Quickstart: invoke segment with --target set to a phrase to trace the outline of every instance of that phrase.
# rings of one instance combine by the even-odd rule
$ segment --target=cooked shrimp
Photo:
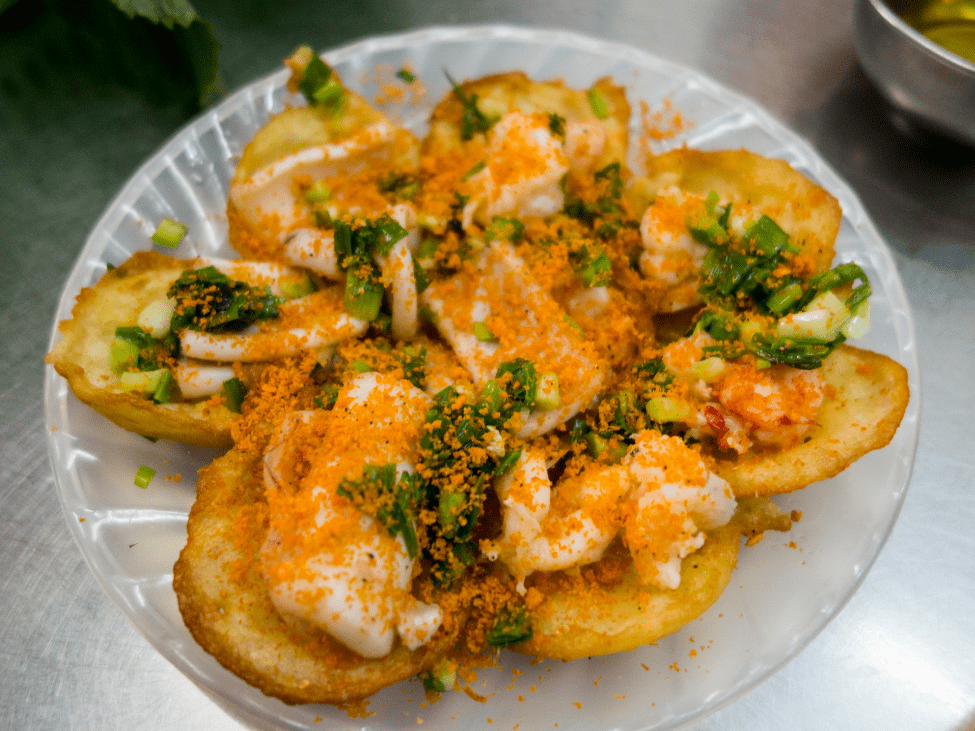
[[[714,391],[719,403],[748,424],[756,441],[768,445],[783,445],[794,443],[814,424],[825,395],[825,381],[820,371],[803,370],[781,365],[758,370],[753,365],[733,364],[716,384]]]
[[[699,271],[708,248],[693,239],[688,231],[687,218],[691,215],[699,215],[704,212],[704,200],[698,196],[686,193],[675,188],[670,188],[660,192],[654,202],[643,215],[640,227],[641,239],[644,249],[639,262],[641,271],[646,277],[663,282],[668,288],[662,310],[672,312],[699,304],[701,300],[697,292],[699,281]]]
[[[569,169],[569,161],[558,138],[549,130],[547,115],[510,112],[492,127],[484,168],[469,179],[474,191],[470,201],[464,209],[463,224],[467,228],[475,217],[488,221],[495,216],[508,216],[521,219],[530,216],[545,217],[560,211],[564,204],[564,196],[559,183]]]
[[[602,155],[605,149],[607,141],[607,134],[603,125],[597,122],[580,122],[570,121],[565,124],[565,140],[563,148],[572,170],[580,172],[585,172],[591,170]]]
[[[525,452],[515,467],[496,484],[504,516],[504,533],[493,547],[492,555],[501,559],[518,579],[520,589],[524,589],[524,579],[534,571],[552,571],[584,565],[599,560],[621,527],[642,580],[660,587],[675,588],[679,585],[681,559],[704,544],[704,530],[724,525],[731,519],[737,503],[727,482],[709,473],[699,456],[681,440],[650,430],[639,433],[620,466],[596,466],[560,482],[554,498],[542,455]]]
[[[358,479],[366,466],[395,465],[397,477],[413,470],[413,458],[430,398],[407,382],[373,372],[360,375],[341,391],[332,411],[301,412],[287,418],[264,458],[266,494],[271,515],[269,533],[261,554],[273,602],[281,615],[319,625],[336,639],[365,657],[384,657],[391,649],[396,636],[413,649],[432,638],[443,618],[439,607],[418,602],[409,592],[414,565],[401,534],[393,535],[376,519],[360,511],[338,490],[346,478]]]

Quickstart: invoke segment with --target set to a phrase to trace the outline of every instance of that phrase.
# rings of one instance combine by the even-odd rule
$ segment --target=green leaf
[[[185,0],[111,0],[115,5],[131,19],[138,16],[146,19],[151,22],[164,25],[167,29],[172,29],[176,24],[187,27],[199,17],[190,3]]]
[[[110,0],[113,4],[131,20],[139,18],[156,25],[161,25],[174,33],[173,39],[182,53],[183,58],[188,64],[195,81],[199,106],[203,108],[223,95],[222,83],[218,76],[220,44],[209,25],[203,20],[187,0]]]

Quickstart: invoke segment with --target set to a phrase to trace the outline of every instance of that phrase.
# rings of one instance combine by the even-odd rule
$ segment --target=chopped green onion
[[[515,242],[521,241],[524,235],[524,225],[518,219],[495,216],[492,220],[485,233],[487,241],[504,240]]]
[[[305,272],[301,281],[295,282],[287,282],[283,283],[281,289],[282,293],[286,299],[294,299],[312,294],[317,291],[317,287],[307,272]]]
[[[158,383],[152,393],[152,399],[156,404],[169,403],[172,399],[173,393],[176,383],[170,371],[164,370],[160,378]]]
[[[773,293],[766,301],[765,305],[771,313],[778,315],[790,309],[794,304],[800,300],[803,294],[801,285],[797,282],[794,282],[781,288]]]
[[[235,377],[223,382],[222,387],[222,391],[225,397],[225,405],[228,410],[240,414],[243,401],[246,393],[246,389],[243,383],[240,379]]]
[[[453,664],[448,661],[444,660],[431,670],[425,672],[420,675],[424,690],[434,692],[443,692],[453,688],[457,680],[456,670]]]
[[[188,226],[182,223],[167,217],[162,220],[151,237],[152,241],[162,246],[169,248],[174,248],[178,247],[188,231]]]
[[[442,529],[443,533],[446,537],[451,537],[456,534],[460,526],[460,517],[464,510],[467,500],[463,493],[457,492],[441,492],[438,505],[438,522]]]
[[[416,251],[416,258],[423,260],[432,259],[435,255],[439,243],[437,239],[433,238],[425,238],[420,243]]]
[[[606,119],[609,115],[609,108],[605,98],[601,95],[599,91],[594,88],[590,88],[585,92],[590,106],[593,112],[598,119]]]
[[[150,303],[138,314],[137,323],[140,328],[148,332],[149,336],[156,339],[164,338],[171,331],[171,320],[175,310],[175,304],[170,298],[161,298]]]
[[[354,317],[369,322],[376,320],[380,313],[384,294],[384,287],[372,267],[356,267],[348,270],[344,300],[344,305],[347,312]]]
[[[147,488],[157,471],[144,465],[141,465],[136,472],[134,479],[134,485],[143,489]]]
[[[611,277],[612,265],[611,261],[604,251],[596,257],[586,262],[581,268],[576,270],[576,273],[587,288],[599,287],[608,285]]]
[[[702,380],[708,384],[715,383],[721,376],[725,370],[726,364],[724,360],[715,356],[707,358],[693,365],[691,370],[695,377]]]
[[[277,306],[283,301],[272,294],[270,288],[253,286],[241,281],[232,280],[213,266],[208,266],[193,270],[186,270],[170,287],[166,295],[177,302],[170,324],[171,330],[177,332],[185,328],[208,331],[238,331],[259,319],[272,319],[278,316]]]
[[[778,322],[776,326],[776,334],[782,338],[790,338],[829,343],[839,334],[848,317],[838,317],[828,309],[821,308],[792,314]]]
[[[494,472],[495,477],[503,475],[516,465],[522,456],[522,449],[508,451],[503,458],[498,464]]]
[[[659,423],[668,423],[680,421],[685,418],[690,414],[690,410],[688,406],[685,402],[671,397],[660,396],[651,399],[647,402],[646,411],[648,417]]]
[[[143,371],[125,372],[120,375],[120,387],[126,391],[141,391],[145,393],[154,393],[160,386],[163,381],[164,375],[170,375],[166,369],[159,369],[150,371]]]
[[[317,181],[306,191],[305,196],[307,202],[312,203],[319,203],[328,200],[331,196],[332,190],[320,180]]]
[[[475,322],[473,325],[473,333],[478,340],[484,342],[495,342],[497,339],[484,322]]]
[[[605,450],[607,446],[607,440],[595,432],[591,432],[585,434],[585,438],[588,453],[593,457],[599,457]]]
[[[371,372],[373,369],[368,363],[362,360],[355,360],[350,363],[350,368],[356,372],[362,374],[362,373]]]
[[[477,106],[478,94],[472,94],[468,97],[450,75],[445,70],[445,75],[452,87],[454,92],[462,106],[461,139],[465,141],[472,139],[475,133],[485,134],[500,117],[495,114],[488,116]]]
[[[525,359],[519,358],[513,361],[505,362],[499,365],[495,377],[499,379],[506,375],[511,375],[505,389],[509,400],[516,409],[530,409],[534,404],[537,393],[537,373],[534,363]]]
[[[345,91],[337,80],[332,77],[332,69],[318,56],[313,54],[298,84],[298,88],[306,98],[309,104],[313,106],[320,105],[333,115],[337,115],[344,107],[346,96]]]
[[[870,323],[870,304],[868,299],[860,304],[853,316],[841,327],[841,334],[848,338],[855,339],[863,337],[869,329]]]
[[[116,336],[110,346],[111,358],[111,370],[117,374],[121,374],[132,368],[137,366],[140,353],[140,347],[130,340]]]
[[[536,396],[535,401],[535,407],[543,411],[550,411],[561,405],[561,400],[559,388],[559,383],[557,374],[551,372],[547,372],[539,376]]]
[[[565,136],[565,129],[566,119],[556,113],[549,113],[549,122],[548,126],[552,134],[563,137]]]
[[[408,83],[413,83],[416,79],[415,75],[408,70],[404,67],[399,69],[396,74],[397,77]]]
[[[474,165],[462,178],[462,182],[466,182],[474,176],[483,170],[486,166],[486,162],[482,160]]]
[[[494,624],[487,634],[488,643],[492,646],[499,647],[505,647],[525,641],[532,638],[533,634],[530,618],[522,606],[517,609],[504,608],[498,614]]]
[[[761,322],[754,320],[746,320],[740,327],[738,336],[743,343],[747,343],[754,339],[754,337],[762,332],[764,328]]]
[[[486,382],[482,388],[481,395],[482,401],[488,405],[492,413],[500,411],[503,405],[504,398],[504,394],[496,380],[492,379]]]
[[[430,285],[430,278],[426,271],[420,263],[416,256],[411,256],[413,266],[416,291],[417,294],[422,294]]]
[[[357,479],[346,477],[341,480],[336,492],[376,518],[385,527],[391,536],[401,536],[409,556],[415,558],[419,550],[414,522],[417,502],[420,496],[420,477],[404,472],[397,481],[396,464],[390,463],[380,466],[365,464],[361,478]],[[392,501],[385,500],[385,496],[392,496]]]

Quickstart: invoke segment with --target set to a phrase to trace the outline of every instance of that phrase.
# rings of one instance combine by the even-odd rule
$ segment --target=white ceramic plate
[[[906,417],[891,445],[862,459],[837,478],[779,500],[782,508],[803,510],[804,517],[790,535],[772,534],[761,544],[743,551],[730,587],[710,611],[676,635],[635,652],[579,661],[532,664],[524,657],[503,653],[504,671],[483,672],[485,704],[449,693],[435,706],[424,707],[420,685],[404,682],[375,696],[369,707],[376,714],[359,720],[328,706],[291,707],[265,696],[226,671],[196,645],[182,624],[171,585],[172,567],[183,544],[197,470],[218,452],[161,442],[154,444],[118,428],[79,403],[49,366],[46,376],[46,409],[52,458],[66,520],[101,587],[148,640],[232,715],[258,728],[386,729],[423,722],[425,728],[560,729],[658,729],[675,727],[711,712],[755,686],[795,655],[835,616],[859,586],[890,532],[907,489],[918,436],[919,397],[917,352],[909,306],[889,252],[852,192],[810,147],[753,103],[697,74],[634,49],[568,33],[492,27],[436,28],[360,42],[325,55],[350,86],[372,100],[406,63],[428,89],[424,98],[392,100],[384,108],[421,136],[431,107],[449,87],[443,70],[460,80],[517,68],[536,78],[562,77],[572,86],[585,87],[606,74],[628,87],[637,132],[641,100],[653,111],[671,106],[682,113],[687,131],[656,148],[685,144],[709,149],[743,147],[788,161],[839,197],[845,215],[837,243],[839,260],[856,259],[869,274],[874,288],[872,329],[861,345],[893,356],[909,368],[913,398]],[[258,128],[287,101],[284,70],[249,85],[180,131],[132,177],[91,233],[63,292],[56,320],[68,318],[77,292],[134,251],[151,247],[149,235],[163,215],[188,223],[191,232],[176,255],[227,254],[225,204],[229,181],[241,151]],[[142,463],[159,471],[148,489],[135,488],[132,477]]]

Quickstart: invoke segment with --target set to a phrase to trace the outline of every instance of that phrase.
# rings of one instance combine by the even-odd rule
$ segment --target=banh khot
[[[787,165],[743,150],[716,152],[677,149],[628,166],[630,107],[624,89],[605,78],[584,91],[514,72],[451,84],[421,141],[349,90],[321,59],[304,47],[287,60],[294,105],[272,118],[244,151],[229,189],[229,240],[241,260],[179,260],[153,252],[139,252],[83,292],[49,359],[80,398],[125,428],[145,435],[231,448],[201,473],[174,584],[183,618],[195,639],[237,676],[288,703],[358,701],[395,682],[418,675],[429,691],[459,688],[499,648],[565,660],[632,649],[672,633],[708,609],[728,584],[741,545],[794,521],[768,498],[832,476],[893,437],[909,399],[904,368],[885,356],[850,347],[869,325],[870,282],[857,263],[831,264],[841,213],[834,197]],[[404,68],[402,84],[420,83]]]

